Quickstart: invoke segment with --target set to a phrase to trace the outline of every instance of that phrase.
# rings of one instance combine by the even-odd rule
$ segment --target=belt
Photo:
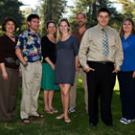
[[[102,64],[115,64],[113,62],[109,61],[87,61],[92,63],[96,63],[99,64],[97,63]]]

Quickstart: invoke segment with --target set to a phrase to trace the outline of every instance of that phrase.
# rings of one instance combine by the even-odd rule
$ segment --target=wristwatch
[[[28,65],[27,61],[26,63],[23,63],[24,68],[25,67],[29,66]]]

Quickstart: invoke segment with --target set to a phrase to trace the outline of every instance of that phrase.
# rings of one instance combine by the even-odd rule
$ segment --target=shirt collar
[[[99,30],[104,30],[102,29],[107,30],[109,26],[108,25],[105,27],[103,27],[99,24],[97,24],[97,26]]]
[[[27,28],[29,29],[27,30],[29,35],[35,36],[39,36],[40,35],[36,32],[34,33],[30,30],[32,29]]]

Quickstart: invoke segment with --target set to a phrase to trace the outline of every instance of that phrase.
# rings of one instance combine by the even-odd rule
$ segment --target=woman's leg
[[[48,93],[48,105],[50,110],[54,109],[53,108],[53,103],[54,91],[52,90],[51,89]]]
[[[69,101],[69,93],[71,85],[69,84],[65,84],[64,83],[63,88],[61,91],[63,100],[63,109],[65,122],[67,122],[65,121],[69,119],[68,113]]]
[[[44,101],[45,109],[44,107],[45,111],[49,111],[49,106],[48,99],[48,95],[49,91],[44,91]]]

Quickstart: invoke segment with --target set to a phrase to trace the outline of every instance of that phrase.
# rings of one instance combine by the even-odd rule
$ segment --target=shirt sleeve
[[[43,59],[46,59],[44,58],[49,57],[49,51],[47,39],[44,37],[41,39],[41,48]]]
[[[90,34],[89,36],[90,33],[88,29],[84,34],[81,41],[79,52],[79,58],[80,62],[83,67],[83,68],[87,68],[88,67],[87,62],[87,54],[89,46],[89,38]]]
[[[122,65],[123,61],[123,52],[121,40],[119,35],[117,31],[115,35],[116,35],[116,46],[115,59],[114,63],[115,65],[115,69],[120,70],[120,66]]]
[[[3,46],[2,36],[1,38],[0,36],[0,63],[3,63],[4,61]]]

